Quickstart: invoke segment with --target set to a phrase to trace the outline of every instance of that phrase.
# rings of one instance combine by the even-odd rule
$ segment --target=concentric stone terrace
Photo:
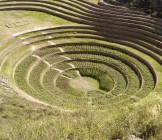
[[[11,84],[15,90],[29,94],[31,96],[58,108],[71,109],[89,108],[94,109],[105,109],[108,107],[116,105],[128,105],[139,101],[151,94],[155,94],[162,91],[161,87],[162,81],[161,79],[162,75],[162,60],[161,56],[162,52],[162,20],[149,17],[142,13],[132,11],[123,7],[116,7],[103,2],[98,5],[93,5],[88,2],[81,0],[22,0],[4,0],[0,2],[0,10],[27,10],[43,12],[69,20],[80,24],[77,25],[62,26],[30,31],[18,34],[8,39],[1,43],[1,49],[0,55],[1,65],[1,73],[11,78]]]

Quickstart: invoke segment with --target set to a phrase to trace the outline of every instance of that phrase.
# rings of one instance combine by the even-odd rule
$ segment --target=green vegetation
[[[0,140],[38,140],[36,139],[48,140],[128,140],[131,135],[147,140],[161,140],[162,134],[162,102],[161,98],[162,88],[162,32],[162,20],[148,16],[142,12],[129,9],[119,4],[113,5],[97,0],[39,0],[35,1],[21,0],[9,0],[0,2],[0,61]],[[139,8],[150,14],[160,15],[157,5],[159,1],[155,1],[153,8],[152,1],[145,1],[136,0],[131,2],[127,6],[135,5]],[[128,1],[121,1],[127,3]]]
[[[75,24],[75,23],[65,20],[61,18],[44,13],[37,12],[27,11],[22,10],[21,12],[14,11],[13,10],[11,15],[10,12],[5,11],[1,11],[0,13],[0,17],[4,17],[5,14],[5,18],[1,18],[1,19],[0,23],[2,27],[0,29],[1,33],[0,34],[0,39],[3,40],[10,36],[12,36],[12,34],[15,34],[19,32],[30,31],[28,30],[38,29],[44,27],[44,28],[54,26],[64,25]],[[18,22],[22,22],[24,21],[28,21],[28,24],[21,26],[13,28],[8,28],[4,25],[7,25],[14,24]],[[1,45],[0,49],[2,47]]]
[[[161,17],[162,15],[162,1],[160,0],[117,0],[117,1],[128,4],[129,2],[130,6],[131,6],[131,5],[136,7],[140,9],[149,14],[151,14],[155,16],[155,15]]]
[[[87,110],[83,111],[77,111],[71,115],[65,112],[61,112],[52,108],[39,105],[37,103],[33,103],[22,98],[16,93],[11,90],[6,90],[0,87],[1,91],[1,98],[3,98],[3,103],[0,104],[0,121],[2,125],[0,125],[0,137],[2,140],[11,139],[32,139],[30,140],[38,139],[42,139],[46,140],[53,139],[78,139],[78,138],[87,140],[94,138],[100,140],[107,139],[126,138],[130,136],[128,135],[134,134],[144,139],[148,139],[150,140],[155,139],[160,140],[161,136],[161,129],[162,125],[161,120],[161,101],[154,98],[149,98],[145,99],[145,102],[137,104],[134,106],[128,106],[124,108],[119,107],[114,109],[109,108],[106,112],[90,111]]]
[[[105,72],[99,71],[101,70],[93,69],[80,69],[79,71],[82,76],[86,76],[91,77],[95,79],[99,82],[99,87],[100,89],[108,92],[109,91],[113,88],[114,84],[113,79]]]

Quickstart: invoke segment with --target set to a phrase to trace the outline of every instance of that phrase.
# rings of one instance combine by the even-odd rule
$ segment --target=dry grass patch
[[[71,79],[70,82],[70,86],[75,89],[86,92],[99,89],[99,85],[98,81],[92,78],[88,77],[76,77],[78,78]]]

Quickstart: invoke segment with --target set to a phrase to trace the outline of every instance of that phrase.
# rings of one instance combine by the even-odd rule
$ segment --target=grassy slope
[[[155,131],[155,135],[156,139],[160,139],[162,136],[159,131],[162,130],[162,124],[161,120],[162,116],[161,110],[162,103],[158,96],[154,96],[148,97],[142,102],[137,103],[133,106],[123,108],[117,107],[110,109],[105,112],[101,112],[77,111],[74,115],[70,115],[67,113],[61,113],[48,107],[39,105],[26,100],[20,97],[17,93],[13,91],[0,86],[0,139],[4,140],[11,139],[9,140],[21,139],[25,140],[30,139],[30,140],[39,139],[47,140],[52,139],[79,139],[77,138],[88,140],[93,138],[98,140],[111,139],[116,139],[121,137],[125,138],[131,134],[135,134],[139,136],[142,134],[145,135],[150,135]],[[74,24],[68,21],[55,17],[40,13],[34,12],[13,12],[0,12],[0,17],[5,17],[0,19],[0,41],[9,37],[13,34],[24,31],[31,30],[43,27]],[[29,20],[29,24],[16,28],[6,28],[5,25],[19,21],[24,21]],[[95,3],[98,1],[96,0],[88,0]]]
[[[8,37],[12,36],[12,34],[15,34],[19,32],[23,32],[25,31],[32,30],[40,28],[44,28],[56,26],[65,25],[75,24],[75,23],[70,22],[54,16],[43,13],[38,12],[24,11],[19,12],[15,11],[9,12],[5,11],[1,11],[0,13],[0,17],[4,17],[0,19],[0,40],[6,39]],[[22,26],[17,27],[13,28],[7,28],[6,25],[8,25],[19,22],[23,22],[26,21],[29,23]]]
[[[123,108],[118,107],[113,109],[109,108],[106,112],[97,112],[83,111],[79,110],[71,115],[67,113],[62,113],[49,107],[39,105],[28,101],[22,98],[14,91],[9,89],[5,89],[0,85],[0,97],[1,101],[0,106],[0,139],[4,140],[11,139],[9,140],[21,139],[25,140],[28,139],[32,140],[37,139],[49,140],[50,139],[65,139],[70,138],[88,140],[93,138],[98,140],[113,139],[123,137],[123,138],[131,134],[135,134],[140,136],[140,134],[145,135],[147,131],[151,135],[156,129],[156,137],[158,140],[161,136],[159,133],[162,127],[162,122],[160,121],[162,117],[161,110],[162,105],[161,101],[154,98],[149,98],[145,99],[145,102],[140,102],[134,106],[130,106]]]

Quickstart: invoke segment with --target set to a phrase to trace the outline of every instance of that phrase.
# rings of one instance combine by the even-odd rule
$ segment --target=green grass
[[[105,71],[105,73],[99,70],[95,69],[81,69],[79,70],[80,74],[84,77],[85,76],[91,77],[95,79],[99,82],[99,89],[103,90],[108,92],[109,91],[113,88],[114,84],[113,80]]]
[[[140,82],[139,81],[139,80],[137,76],[133,70],[131,68],[120,61],[113,59],[110,57],[106,57],[101,55],[97,55],[89,54],[87,55],[85,51],[85,54],[78,54],[66,55],[69,57],[73,59],[81,58],[85,58],[91,60],[99,60],[104,62],[108,62],[113,64],[120,68],[121,70],[125,71],[126,75],[128,75],[129,80],[131,83],[130,82],[131,87],[130,85],[130,91],[133,87],[134,88],[133,92],[134,91],[138,90],[139,86],[139,84],[136,84]],[[127,92],[130,94],[132,93]],[[136,83],[135,82],[136,80]]]
[[[73,84],[69,81],[71,80],[64,77],[59,77],[56,82],[56,86],[63,92],[65,93],[63,94],[68,94],[75,97],[84,97],[85,95],[84,90],[80,90],[79,88],[75,88],[72,86],[70,85]]]
[[[162,116],[161,111],[161,101],[156,98],[149,98],[145,99],[145,101],[132,106],[113,108],[108,108],[106,112],[102,112],[94,111],[78,111],[71,115],[65,112],[60,112],[51,108],[39,105],[23,99],[11,90],[7,90],[2,87],[0,87],[1,98],[3,98],[4,102],[0,104],[0,121],[2,125],[0,125],[0,138],[3,140],[9,139],[13,140],[18,139],[32,139],[30,140],[38,139],[42,139],[46,140],[53,139],[66,139],[72,137],[77,140],[78,138],[88,140],[94,138],[99,139],[97,140],[120,138],[125,138],[129,137],[132,133],[138,136],[152,140],[151,137],[153,138],[153,132],[154,134],[154,139],[160,140],[161,136],[161,130],[162,124],[160,120]],[[146,133],[150,134],[146,137]],[[153,111],[156,110],[156,112]]]
[[[3,74],[9,78],[11,88],[7,89],[0,85],[0,139],[5,140],[13,140],[17,139],[28,140],[42,139],[43,140],[56,139],[60,140],[64,139],[75,140],[114,140],[118,139],[125,140],[133,134],[146,140],[160,140],[162,136],[162,102],[161,98],[162,84],[162,68],[160,64],[151,57],[142,52],[127,46],[122,45],[114,41],[121,41],[121,39],[113,36],[114,32],[104,36],[99,35],[102,32],[95,28],[87,29],[80,28],[76,26],[75,28],[66,28],[54,29],[31,32],[23,34],[5,44],[0,46],[0,51],[7,50],[0,57],[1,69],[0,74]],[[1,11],[0,14],[1,19],[0,24],[0,41],[8,38],[17,33],[32,30],[68,25],[80,25],[75,23],[50,15],[39,12],[19,11]],[[145,29],[151,32],[157,26],[155,21],[148,19],[147,22],[151,24],[149,28],[146,23],[137,24],[133,23],[133,20],[140,20],[139,15],[132,15],[128,12],[130,17],[118,14],[116,18],[114,12],[107,13],[105,9],[104,14],[112,14],[112,17],[107,17],[109,22],[114,23],[113,27],[121,24],[123,29],[127,31],[127,24],[129,27],[133,26]],[[134,57],[131,53],[135,54],[148,62],[155,71],[158,77],[157,84],[154,89],[155,82],[151,73],[147,65]],[[50,105],[46,106],[33,102],[22,93],[18,93],[14,90],[17,85],[22,91],[39,100],[49,104]],[[68,7],[79,11],[77,12],[71,11],[65,8],[61,10],[80,16],[82,11],[82,18],[74,17],[79,20],[84,20],[86,11],[70,6]],[[5,28],[7,24],[28,20],[29,24],[13,28]],[[24,42],[30,42],[30,45],[15,45],[9,49],[8,47],[20,39],[24,39]],[[84,5],[90,5],[81,1],[73,0],[68,3],[73,3],[78,2],[77,6],[87,9]],[[157,46],[157,44],[152,44],[151,40],[144,40],[140,42],[148,45]],[[75,67],[73,70],[69,70],[62,73],[56,69],[65,70]],[[87,0],[96,4],[99,0]],[[64,1],[54,1],[52,2],[62,4]],[[52,47],[45,47],[52,44],[48,41],[55,43]],[[71,59],[66,62],[60,61],[66,60],[65,56]],[[99,15],[96,12],[94,13],[102,19],[106,18]],[[76,43],[87,43],[87,45],[77,45]],[[48,63],[53,64],[58,62],[61,62],[52,66],[47,65]],[[154,53],[154,56],[162,58],[159,54]],[[93,20],[90,13],[89,12],[89,21]],[[110,55],[117,56],[120,60],[109,56]],[[31,54],[39,56],[42,59],[40,60]],[[113,67],[103,64],[102,62],[113,65]],[[105,41],[101,39],[112,39],[112,41]],[[21,59],[29,54],[29,56],[23,60]],[[157,28],[157,33],[160,35],[159,28]],[[90,50],[97,53],[91,54]],[[138,41],[136,46],[141,45]],[[149,35],[154,38],[153,33]],[[61,52],[60,47],[65,51]],[[2,63],[3,58],[7,59]],[[91,37],[96,37],[96,39],[91,39]],[[139,41],[139,37],[134,40]],[[101,53],[109,54],[106,56]],[[111,20],[115,17],[117,20]],[[102,26],[108,26],[101,23]],[[121,48],[126,51],[120,51]],[[69,45],[66,43],[74,43]],[[135,73],[138,69],[139,73]],[[134,68],[129,65],[132,64]],[[122,21],[119,23],[116,21]],[[56,45],[64,44],[60,46]],[[89,31],[90,33],[84,32]]]
[[[70,58],[83,58],[94,59],[98,60],[103,61],[114,63],[116,64],[114,65],[119,65],[120,70],[122,67],[123,71],[127,71],[127,73],[129,80],[130,84],[132,84],[132,87],[127,90],[128,95],[133,93],[129,91],[136,91],[135,89],[139,88],[138,87],[137,82],[134,82],[135,81],[137,80],[136,76],[133,71],[129,68],[129,70],[128,71],[128,67],[123,65],[122,63],[111,59],[112,58],[105,57],[98,55],[92,55],[90,54],[86,56],[86,54],[73,54],[71,55],[69,54],[65,56],[68,56]],[[66,51],[73,50],[73,51],[78,50],[84,50],[85,52],[89,50],[98,51],[98,52],[103,51],[111,54],[115,54],[126,59],[130,59],[132,61],[137,64],[136,61],[138,61],[134,59],[128,55],[126,55],[118,51],[116,51],[102,47],[102,46],[66,46],[62,48]],[[63,59],[56,59],[60,57],[59,55],[53,55],[49,57],[47,55],[46,61],[49,61],[50,63],[60,61]],[[101,79],[104,79],[104,81],[102,84],[102,80],[100,80],[100,87],[101,87],[105,90],[109,91],[113,88],[108,87],[105,83],[106,83],[104,78],[106,77],[104,75]],[[51,53],[55,53],[56,49],[54,46],[54,49],[50,48],[46,50],[48,51],[40,50],[40,53],[42,57],[45,54]],[[56,68],[63,70],[71,67],[67,67],[66,64],[62,63],[57,66],[56,64]],[[104,103],[102,103],[103,98],[101,98],[99,102],[98,100],[96,103],[93,104],[106,104],[106,102]],[[120,88],[117,89],[113,91],[114,95],[116,94],[114,93],[120,93]],[[32,80],[31,81],[35,86],[36,87],[38,83],[34,82],[35,78]],[[138,66],[139,67],[143,67],[143,65],[139,63]],[[139,96],[143,95],[145,96],[148,94],[144,95],[143,93],[140,93]],[[147,81],[151,80],[152,77],[149,77]],[[148,90],[146,87],[147,90],[143,90],[143,91],[148,92]],[[35,73],[32,77],[36,76],[36,74]],[[112,80],[111,78],[105,78],[107,79]],[[144,68],[143,70],[143,74],[145,72]],[[44,91],[43,94],[43,96],[45,92],[47,92],[48,91]],[[117,101],[116,100],[115,98],[113,102]],[[37,50],[36,53],[37,54],[39,54]],[[133,83],[136,85],[134,87]],[[148,77],[147,75],[146,73],[146,77]],[[37,81],[38,82],[39,82],[38,78]],[[38,90],[40,89],[42,88],[38,88]],[[46,98],[47,100],[45,101],[48,101],[48,99]],[[65,75],[67,74],[66,72]],[[122,88],[123,90],[123,88],[121,85]],[[51,98],[50,101],[51,103]],[[122,80],[120,81],[122,82]],[[110,83],[112,83],[111,81]],[[120,84],[122,85],[124,84]],[[151,83],[150,85],[152,85]],[[149,76],[149,73],[148,74]],[[107,88],[109,89],[106,89]],[[133,89],[135,90],[132,90]],[[123,98],[124,100],[124,97]]]
[[[16,69],[14,77],[17,85],[18,85],[20,89],[21,89],[27,93],[31,93],[29,94],[34,95],[36,91],[31,88],[26,79],[28,71],[28,69],[37,59],[33,57],[29,56],[31,57],[27,58],[22,62],[24,63],[19,64],[17,68]]]
[[[22,32],[30,30],[37,29],[43,27],[45,28],[46,27],[62,25],[71,25],[76,23],[73,23],[55,16],[49,15],[44,13],[28,11],[18,11],[20,12],[14,11],[13,10],[11,15],[11,11],[1,11],[0,14],[1,19],[0,23],[2,26],[0,28],[1,33],[0,34],[0,39],[3,40],[7,38],[8,37],[12,36],[12,34],[15,34],[19,32]],[[22,22],[20,21],[27,21],[30,23],[27,25],[22,26],[15,28],[6,28],[5,25],[18,22]],[[6,18],[3,18],[4,17]]]

